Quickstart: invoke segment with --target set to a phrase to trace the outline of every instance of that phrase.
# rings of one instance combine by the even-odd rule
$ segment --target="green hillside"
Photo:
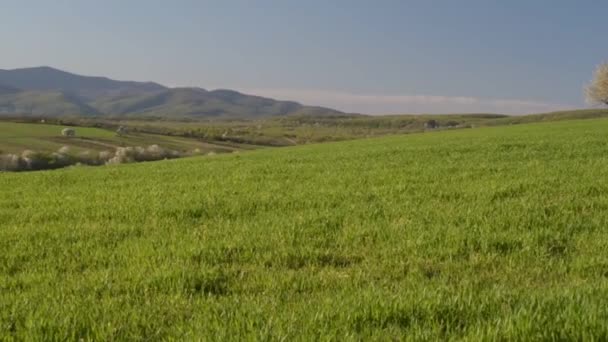
[[[584,109],[543,113],[520,116],[511,116],[495,120],[494,124],[500,125],[501,124],[521,124],[539,122],[559,121],[570,120],[604,118],[608,117],[608,109],[602,108],[595,108],[593,109]]]
[[[0,175],[0,340],[404,340],[608,340],[608,151],[608,119],[596,119],[425,133],[148,163]]]
[[[72,152],[95,151],[110,151],[122,146],[143,146],[156,145],[173,150],[184,152],[198,149],[202,152],[230,152],[248,147],[235,144],[216,144],[180,137],[173,137],[164,135],[141,133],[129,133],[119,137],[114,131],[96,128],[84,127],[73,127],[76,131],[76,137],[63,137],[61,131],[68,126],[44,124],[0,122],[0,153],[20,153],[26,150],[33,150],[39,152],[54,152],[65,146],[71,147]]]
[[[268,146],[284,146],[375,137],[389,135],[441,130],[464,129],[488,126],[495,126],[580,119],[608,118],[608,109],[592,109],[514,116],[495,114],[392,115],[384,116],[354,115],[355,114],[318,115],[313,110],[300,115],[267,117],[249,120],[146,120],[135,118],[118,118],[112,119],[90,118],[75,118],[67,121],[79,126],[108,125],[114,126],[123,125],[142,132],[199,138],[205,140],[222,140]],[[429,121],[436,124],[435,128],[428,128]]]

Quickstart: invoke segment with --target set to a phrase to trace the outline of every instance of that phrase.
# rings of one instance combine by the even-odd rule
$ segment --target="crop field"
[[[75,168],[27,173],[0,173],[0,340],[308,340],[608,340],[608,119],[584,120],[443,131],[126,165]]]
[[[91,118],[65,118],[53,120],[68,122],[75,126],[90,127],[116,127],[120,125],[131,128],[132,132],[146,133],[154,135],[170,135],[175,137],[194,138],[214,144],[235,144],[242,148],[254,146],[287,146],[375,137],[390,135],[416,133],[430,130],[425,126],[430,120],[435,121],[438,126],[434,130],[442,130],[489,126],[497,126],[580,119],[598,119],[608,117],[608,109],[594,108],[595,109],[575,110],[515,116],[491,114],[395,115],[376,116],[347,114],[339,115],[301,115],[270,117],[256,119],[210,120],[193,120],[181,121],[123,118],[106,119],[97,117]]]
[[[74,152],[83,151],[96,151],[113,150],[117,147],[124,146],[147,146],[155,144],[160,146],[178,151],[191,151],[197,148],[202,151],[229,152],[239,149],[240,146],[212,144],[191,139],[154,134],[134,133],[119,136],[113,131],[98,128],[82,127],[74,127],[77,137],[65,137],[61,135],[61,130],[67,126],[41,124],[6,122],[0,122],[0,153],[19,153],[25,150],[34,150],[40,152],[54,152],[64,146],[69,146]]]

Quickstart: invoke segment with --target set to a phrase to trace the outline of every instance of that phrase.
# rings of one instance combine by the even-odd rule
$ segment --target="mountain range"
[[[253,118],[269,116],[304,115],[334,115],[343,113],[336,110],[321,107],[307,106],[291,101],[281,101],[263,97],[243,94],[236,91],[222,89],[209,91],[202,88],[189,87],[172,88],[151,82],[118,81],[103,77],[83,76],[48,67],[35,67],[9,70],[0,70],[0,115],[16,115],[54,117],[72,115],[119,117],[148,117],[172,119],[197,118]]]

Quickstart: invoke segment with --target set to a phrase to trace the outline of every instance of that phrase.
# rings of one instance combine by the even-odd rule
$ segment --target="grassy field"
[[[435,132],[147,163],[0,175],[0,340],[147,340],[170,339],[199,340],[389,340],[393,339],[546,340],[608,340],[608,135],[608,119],[599,119]]]
[[[100,151],[113,150],[117,147],[124,146],[147,146],[155,144],[170,149],[178,151],[191,151],[197,148],[203,152],[213,151],[218,152],[230,152],[244,147],[236,144],[209,143],[193,139],[155,134],[133,132],[120,137],[113,131],[104,129],[87,127],[74,127],[77,137],[63,137],[60,132],[67,126],[47,124],[0,122],[0,153],[19,153],[25,150],[34,150],[40,152],[53,152],[64,146],[70,146],[74,152],[83,151]]]
[[[211,143],[247,144],[261,146],[289,146],[323,142],[340,141],[389,135],[424,132],[429,130],[426,124],[432,119],[439,127],[430,130],[442,130],[489,126],[495,126],[580,119],[594,119],[608,117],[608,109],[595,109],[577,110],[517,116],[509,116],[497,114],[455,114],[433,115],[397,115],[377,116],[355,115],[297,115],[261,118],[250,120],[187,120],[183,121],[134,119],[115,118],[111,119],[99,117],[87,118],[63,118],[54,120],[66,122],[82,127],[101,126],[114,130],[121,125],[141,134],[168,135],[176,137],[194,138]],[[35,120],[24,118],[13,118],[13,120]]]

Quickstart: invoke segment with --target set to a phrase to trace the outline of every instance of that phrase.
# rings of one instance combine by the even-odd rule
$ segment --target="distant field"
[[[179,136],[187,138],[195,138],[212,143],[246,144],[260,146],[289,146],[332,141],[340,141],[381,136],[439,130],[457,129],[507,125],[580,119],[594,119],[608,117],[608,109],[588,109],[518,116],[509,116],[497,114],[401,115],[376,116],[354,115],[298,115],[260,118],[253,120],[196,120],[182,121],[88,118],[67,119],[67,121],[80,126],[95,126],[99,125],[111,127],[126,126],[141,133]],[[428,128],[429,121],[435,121],[437,128]]]
[[[0,175],[0,340],[320,340],[608,340],[608,119],[597,119],[447,131],[397,136],[139,164]],[[91,131],[104,139],[104,132]]]
[[[233,144],[212,144],[193,139],[135,132],[120,137],[114,131],[96,128],[84,127],[73,127],[76,131],[76,137],[65,137],[60,134],[65,126],[46,124],[0,122],[0,153],[19,153],[25,150],[33,150],[43,152],[53,152],[64,146],[70,146],[75,152],[84,150],[96,151],[113,150],[117,147],[124,146],[147,146],[155,144],[178,151],[191,151],[197,148],[202,151],[227,152],[243,148]]]

